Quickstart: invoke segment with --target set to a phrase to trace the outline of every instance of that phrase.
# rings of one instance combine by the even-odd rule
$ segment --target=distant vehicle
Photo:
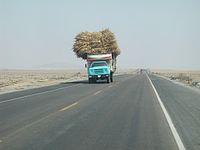
[[[144,73],[143,72],[142,68],[141,70],[140,68],[140,74]]]
[[[108,82],[106,83],[113,82],[113,73],[115,72],[116,68],[116,57],[115,57],[111,54],[96,54],[94,55],[87,55],[87,65],[88,79],[89,83],[92,83],[97,81],[98,80],[105,80]]]
[[[192,85],[196,87],[200,88],[200,81],[196,81],[192,82]]]
[[[200,82],[198,82],[196,86],[196,87],[200,88]]]
[[[176,80],[176,77],[172,76],[169,78],[172,80]]]

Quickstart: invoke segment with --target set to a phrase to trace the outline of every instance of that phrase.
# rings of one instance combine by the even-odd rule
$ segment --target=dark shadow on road
[[[65,82],[59,83],[62,84],[107,84],[107,82],[105,81],[98,81],[93,83],[89,83],[88,80],[81,80],[79,81]]]
[[[87,80],[82,80],[78,81],[65,82],[59,83],[62,84],[89,84]]]

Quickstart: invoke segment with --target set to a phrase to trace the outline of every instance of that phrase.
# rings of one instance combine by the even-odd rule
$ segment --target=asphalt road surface
[[[109,84],[103,83],[89,84],[85,81],[61,84],[53,86],[0,95],[0,150],[178,150],[178,146],[156,96],[155,92],[152,87],[149,80],[145,74],[139,75],[138,74],[126,75],[116,76],[114,83]],[[200,93],[198,92],[181,86],[159,77],[150,75],[150,77],[160,96],[184,144],[186,149],[196,150],[200,150]]]

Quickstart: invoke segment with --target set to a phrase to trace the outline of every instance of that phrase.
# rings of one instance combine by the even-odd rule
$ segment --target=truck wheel
[[[110,77],[110,81],[113,82],[113,74],[111,73]]]
[[[107,80],[107,83],[110,83],[110,78],[108,76]]]
[[[93,80],[90,78],[88,80],[90,85],[91,82],[92,83]]]
[[[113,82],[113,78],[111,76],[110,81]]]

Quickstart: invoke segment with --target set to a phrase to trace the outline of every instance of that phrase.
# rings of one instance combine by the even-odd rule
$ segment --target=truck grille
[[[94,69],[95,74],[99,74],[104,73],[103,69]]]

